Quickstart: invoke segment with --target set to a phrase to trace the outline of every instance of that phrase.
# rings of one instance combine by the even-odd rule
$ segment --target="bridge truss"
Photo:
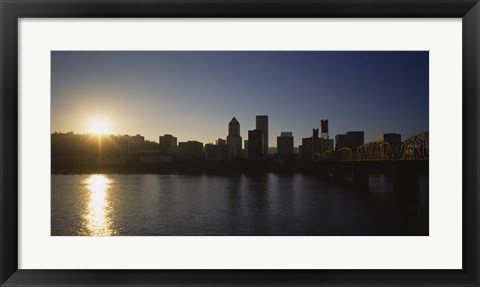
[[[379,141],[368,142],[354,150],[346,147],[334,151],[328,150],[316,156],[316,160],[357,161],[369,161],[400,160],[429,160],[429,132],[425,131],[407,138],[404,142],[396,144],[394,143]]]

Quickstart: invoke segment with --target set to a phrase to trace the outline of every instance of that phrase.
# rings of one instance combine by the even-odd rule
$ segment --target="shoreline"
[[[188,163],[156,164],[138,164],[116,165],[89,166],[71,167],[53,167],[50,174],[86,174],[99,173],[138,174],[157,174],[192,173],[196,174],[207,173],[218,174],[259,173],[261,174],[273,172],[284,173],[313,173],[313,165],[296,164],[280,165],[274,164],[267,162],[245,163],[231,163],[192,162]]]
[[[353,164],[346,164],[331,162],[326,162],[319,164],[311,163],[298,163],[278,164],[273,162],[265,161],[263,162],[190,162],[162,164],[155,163],[155,164],[138,163],[121,165],[92,165],[51,167],[51,175],[62,174],[97,174],[101,173],[108,174],[201,174],[205,173],[210,174],[223,174],[227,175],[236,174],[265,174],[269,173],[290,174],[298,173],[328,177],[333,173],[338,174],[351,174]],[[395,173],[396,163],[389,162],[362,166],[366,173],[372,175],[377,174],[392,175]],[[429,170],[428,162],[421,162],[413,166],[419,175],[429,175]]]

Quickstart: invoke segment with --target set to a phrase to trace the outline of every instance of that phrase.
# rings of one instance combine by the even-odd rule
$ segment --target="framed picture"
[[[477,1],[313,1],[298,3],[291,1],[218,2],[206,1],[41,1],[1,2],[1,183],[1,286],[92,285],[371,285],[430,285],[479,286],[478,107],[479,5]]]

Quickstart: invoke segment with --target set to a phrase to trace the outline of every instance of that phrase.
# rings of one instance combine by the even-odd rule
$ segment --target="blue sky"
[[[52,71],[51,131],[85,133],[92,118],[107,121],[112,134],[143,134],[148,140],[158,141],[158,136],[167,133],[177,136],[179,141],[196,140],[206,143],[213,142],[218,138],[226,138],[229,122],[234,115],[240,123],[242,139],[247,139],[248,130],[255,129],[255,115],[269,115],[269,146],[276,146],[276,137],[283,131],[292,131],[295,138],[295,146],[301,145],[301,138],[310,136],[313,128],[319,128],[321,119],[329,119],[330,138],[334,138],[336,134],[359,130],[365,131],[365,141],[375,140],[381,133],[400,132],[403,138],[428,129],[429,109],[429,54],[425,51],[362,52],[294,51],[61,51],[52,51],[51,56]]]

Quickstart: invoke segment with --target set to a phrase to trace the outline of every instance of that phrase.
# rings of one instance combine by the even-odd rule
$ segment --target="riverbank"
[[[259,161],[253,162],[249,161],[235,162],[220,162],[198,161],[190,162],[156,163],[131,163],[119,165],[90,165],[62,166],[52,167],[51,174],[80,174],[103,173],[136,174],[148,173],[159,174],[182,173],[201,173],[205,172],[210,173],[266,173],[272,172],[285,173],[311,173],[313,170],[313,163],[301,163],[279,164],[269,161]]]

